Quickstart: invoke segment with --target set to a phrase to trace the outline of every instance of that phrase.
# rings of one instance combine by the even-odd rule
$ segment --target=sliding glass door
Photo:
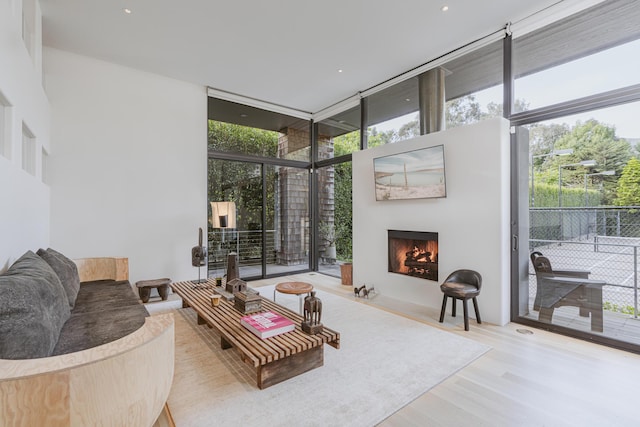
[[[210,203],[209,212],[209,277],[222,277],[226,272],[228,255],[234,253],[238,256],[241,278],[248,279],[308,270],[309,266],[309,203],[308,198],[309,172],[305,169],[272,165],[261,163],[210,158],[208,167],[209,175],[208,199]]]
[[[637,118],[640,113],[640,79],[629,59],[640,57],[640,31],[634,23],[640,18],[640,10],[632,1],[619,0],[601,3],[561,22],[513,40],[513,62],[515,111],[510,118],[515,130],[513,138],[513,185],[514,239],[514,262],[512,311],[514,320],[585,339],[640,352],[640,314],[639,309],[640,257],[640,128]]]

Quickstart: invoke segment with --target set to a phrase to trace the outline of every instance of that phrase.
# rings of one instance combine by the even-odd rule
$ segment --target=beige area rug
[[[256,388],[255,369],[240,361],[239,353],[232,349],[221,351],[219,335],[205,325],[197,326],[195,312],[189,308],[176,310],[176,356],[174,383],[167,403],[178,427],[203,426],[374,426],[490,349],[485,345],[330,293],[318,291],[317,296],[323,300],[323,324],[341,333],[341,346],[339,350],[325,345],[323,366],[263,390]],[[278,294],[278,302],[298,311],[298,300],[295,296]],[[257,288],[264,297],[273,298],[273,286]]]

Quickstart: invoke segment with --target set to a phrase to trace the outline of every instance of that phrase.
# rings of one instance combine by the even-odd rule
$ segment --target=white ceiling
[[[84,0],[40,0],[43,17],[43,45],[52,47],[197,84],[222,90],[308,112],[315,112],[457,48],[503,28],[507,22],[516,22],[560,0],[325,0],[312,2],[307,0]],[[444,4],[450,6],[447,12],[440,11]],[[131,9],[132,14],[125,14],[124,7]]]

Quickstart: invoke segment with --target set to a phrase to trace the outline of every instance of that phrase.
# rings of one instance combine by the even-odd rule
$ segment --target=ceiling
[[[455,49],[503,28],[507,22],[517,22],[560,0],[325,0],[318,2],[299,0],[236,0],[232,1],[198,0],[112,0],[108,1],[40,0],[43,18],[43,45],[204,86],[211,87],[279,105],[313,113]],[[441,9],[445,4],[450,8],[445,13]]]

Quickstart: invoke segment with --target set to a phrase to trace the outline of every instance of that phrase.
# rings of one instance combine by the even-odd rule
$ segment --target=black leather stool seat
[[[466,331],[469,331],[467,299],[472,299],[476,316],[477,323],[481,325],[481,321],[476,298],[479,295],[482,282],[482,277],[478,272],[471,270],[456,270],[447,277],[440,287],[444,295],[442,307],[439,322],[443,324],[446,308],[447,298],[452,298],[452,316],[456,317],[456,300],[462,300],[464,313],[464,326]]]
[[[447,295],[452,297],[461,299],[464,298],[470,298],[478,296],[480,292],[476,286],[464,283],[456,282],[445,282],[440,287],[442,292]]]

